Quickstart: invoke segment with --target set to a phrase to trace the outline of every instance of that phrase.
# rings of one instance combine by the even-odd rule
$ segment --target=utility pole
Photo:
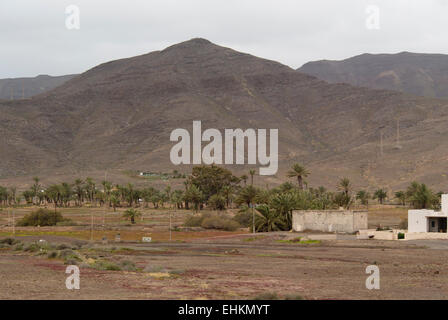
[[[253,227],[253,234],[255,234],[255,215],[254,210],[254,206],[251,202],[252,209]]]
[[[90,240],[93,241],[93,212],[91,209],[91,233]]]
[[[24,88],[24,84],[23,79],[21,83],[22,85],[22,99],[25,99]]]
[[[169,231],[170,243],[172,240],[172,214],[170,209],[169,220]],[[169,201],[171,204],[172,200],[170,193],[168,196],[169,197]],[[170,182],[170,192],[171,190],[171,180]]]
[[[399,117],[397,120],[397,135],[396,148],[401,149],[400,140],[400,130]]]
[[[15,214],[13,209],[12,214],[12,222],[13,234],[14,239],[15,237]]]
[[[170,243],[172,240],[172,215],[170,210],[170,213],[169,218],[170,216],[169,225],[169,231]]]
[[[383,131],[381,128],[380,135],[380,156],[383,157]]]
[[[106,211],[106,204],[107,200],[106,193],[106,189],[105,189],[106,187],[107,171],[105,171],[104,182],[103,190],[104,196],[104,203],[103,220],[103,228],[105,228]]]

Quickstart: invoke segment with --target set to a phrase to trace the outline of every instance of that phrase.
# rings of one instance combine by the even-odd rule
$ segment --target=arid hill
[[[355,187],[373,187],[400,188],[415,178],[440,188],[444,187],[448,168],[448,142],[444,139],[448,132],[448,102],[403,94],[398,92],[355,87],[347,84],[331,84],[292,69],[284,65],[219,46],[203,39],[193,39],[164,49],[140,56],[104,63],[74,78],[53,90],[30,99],[0,102],[0,149],[1,159],[0,176],[8,183],[23,181],[36,174],[45,179],[92,176],[102,178],[107,169],[109,176],[123,176],[127,170],[176,170],[190,172],[188,167],[176,167],[169,162],[169,151],[173,144],[169,139],[171,131],[177,128],[191,129],[193,120],[202,120],[203,129],[208,128],[279,128],[279,173],[274,177],[256,178],[256,183],[264,186],[286,180],[285,173],[293,162],[300,162],[306,165],[313,174],[307,179],[310,185],[323,185],[334,189],[338,178],[345,176],[351,178]],[[249,166],[230,166],[238,173],[248,172]],[[396,145],[397,119],[400,123],[400,142]],[[383,152],[380,147],[380,132],[383,133]]]
[[[0,100],[11,100],[27,98],[50,90],[60,85],[73,78],[75,75],[54,76],[44,75],[38,75],[40,76],[29,78],[20,78],[4,79],[0,79]]]
[[[385,89],[394,90],[421,96],[443,98],[448,98],[448,55],[438,54],[425,54],[405,52],[395,54],[364,54],[340,61],[325,60],[306,63],[298,71],[312,75],[331,83],[346,83],[354,85],[377,89]]]

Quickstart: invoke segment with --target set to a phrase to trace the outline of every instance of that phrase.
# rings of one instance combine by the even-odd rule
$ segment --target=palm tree
[[[77,199],[77,204],[78,206],[82,206],[84,196],[84,192],[83,181],[79,178],[75,180],[74,185],[74,191],[76,195]]]
[[[382,189],[377,189],[379,190],[376,190],[373,196],[373,199],[378,199],[379,203],[382,204],[387,197],[387,193],[386,191]]]
[[[258,213],[255,220],[255,227],[257,232],[266,232],[277,231],[281,230],[282,221],[278,214],[273,210],[270,209],[268,205],[261,205],[257,207]]]
[[[185,195],[184,197],[186,202],[190,202],[194,204],[194,210],[197,212],[199,209],[204,197],[202,192],[197,186],[193,185],[191,185],[186,191]]]
[[[413,182],[410,187],[408,187],[407,195],[410,201],[415,209],[426,209],[430,208],[434,206],[438,207],[439,198],[435,195],[433,191],[424,184],[420,184],[416,182]]]
[[[360,190],[356,195],[356,199],[360,200],[362,205],[364,205],[368,207],[368,203],[370,196],[368,192],[364,190]]]
[[[298,181],[299,188],[302,190],[303,190],[303,178],[307,177],[309,174],[309,173],[306,169],[306,168],[301,165],[297,163],[296,163],[292,166],[292,170],[290,170],[287,174],[288,177],[296,177]]]
[[[256,172],[255,170],[251,169],[249,172],[249,173],[251,177],[251,185],[253,185],[253,182],[254,176]]]
[[[116,208],[119,204],[120,203],[118,195],[114,194],[112,194],[109,199],[115,213],[116,209]]]
[[[346,197],[348,196],[350,192],[352,187],[351,184],[350,180],[347,178],[341,178],[338,185],[338,189],[343,192]]]
[[[405,206],[406,202],[406,193],[403,191],[398,191],[396,192],[395,193],[395,197],[400,201],[401,205]]]
[[[281,193],[274,196],[271,201],[271,207],[279,213],[283,218],[288,229],[292,229],[292,211],[298,207],[298,202],[299,200],[296,195],[292,191],[287,193]]]
[[[131,224],[135,224],[135,219],[142,214],[138,211],[132,208],[130,208],[124,212],[123,217],[127,219],[130,219],[131,223]]]
[[[246,184],[248,177],[247,175],[243,175],[239,178],[242,180],[243,180],[245,187],[246,185]]]
[[[251,186],[247,186],[241,190],[236,200],[237,204],[241,204],[245,203],[248,207],[252,208],[252,219],[253,217],[252,225],[253,233],[255,233],[255,220],[254,203],[256,198],[258,194],[258,190],[255,187]]]
[[[40,182],[39,184],[40,180],[38,177],[33,177],[34,185],[33,183],[31,190],[32,188],[33,196],[33,204],[36,204],[34,199],[38,198],[37,197],[37,195],[41,187]]]

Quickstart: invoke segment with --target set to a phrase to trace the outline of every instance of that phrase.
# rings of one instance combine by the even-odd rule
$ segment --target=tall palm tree
[[[382,204],[387,197],[387,192],[382,189],[377,189],[374,194],[373,199],[378,199],[379,203]]]
[[[244,184],[245,187],[247,182],[248,176],[247,175],[243,175],[239,178],[242,180],[243,180]]]
[[[249,173],[251,177],[251,184],[253,187],[254,176],[256,172],[254,169],[251,169],[249,172]]]
[[[35,176],[37,177],[33,177],[34,185],[33,183],[31,190],[32,188],[33,196],[33,204],[36,204],[37,201],[34,200],[37,199],[37,195],[40,190],[41,186],[39,182],[41,182],[40,181],[39,177]]]
[[[82,206],[84,199],[84,195],[85,189],[83,183],[84,183],[83,180],[78,178],[78,179],[75,180],[74,185],[74,191],[76,195],[78,204],[76,205],[81,206]]]
[[[352,187],[351,184],[350,180],[347,178],[341,178],[338,185],[338,189],[342,191],[346,197],[347,196],[348,196],[350,192]]]
[[[395,197],[400,201],[401,205],[405,206],[406,202],[406,193],[403,191],[398,191],[396,192],[395,193]]]
[[[298,207],[299,198],[298,200],[297,195],[291,192],[286,193],[281,193],[274,196],[271,201],[271,207],[282,216],[287,226],[290,230],[292,227],[292,211]]]
[[[138,211],[132,208],[130,208],[124,212],[123,217],[127,219],[130,219],[131,223],[131,224],[135,224],[135,219],[142,214]]]
[[[253,233],[255,233],[255,214],[254,210],[255,200],[257,196],[259,191],[254,187],[252,186],[247,186],[241,190],[236,200],[237,204],[241,204],[243,203],[247,204],[248,207],[252,208],[252,219],[253,217],[252,225]]]
[[[303,179],[309,175],[309,173],[306,168],[298,163],[295,163],[290,171],[288,171],[287,176],[290,177],[296,177],[298,182],[299,187],[302,191],[303,189]]]
[[[356,195],[356,199],[360,200],[362,205],[364,205],[368,207],[368,201],[370,197],[369,193],[368,192],[364,190],[360,190]]]

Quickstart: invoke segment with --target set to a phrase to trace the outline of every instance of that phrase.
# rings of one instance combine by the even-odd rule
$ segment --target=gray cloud
[[[448,6],[445,0],[308,0],[148,0],[107,1],[99,0],[1,0],[0,8],[0,78],[45,74],[58,75],[82,72],[100,63],[115,59],[137,55],[164,48],[169,45],[196,37],[206,38],[215,43],[266,58],[272,59],[296,68],[309,61],[323,59],[342,59],[362,53],[394,53],[404,51],[448,53],[448,44],[446,38]],[[65,26],[65,7],[71,4],[79,6],[81,13],[81,30],[67,30]],[[380,30],[368,30],[365,26],[367,4],[380,7]]]

